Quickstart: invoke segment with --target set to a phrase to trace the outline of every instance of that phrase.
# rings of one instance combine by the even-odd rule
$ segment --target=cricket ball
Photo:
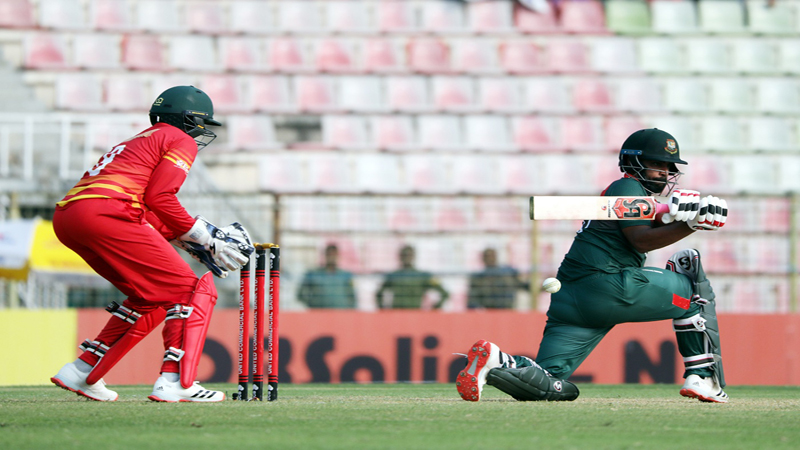
[[[559,291],[561,287],[561,282],[557,278],[551,277],[543,281],[542,287],[546,292],[551,293],[555,293]]]

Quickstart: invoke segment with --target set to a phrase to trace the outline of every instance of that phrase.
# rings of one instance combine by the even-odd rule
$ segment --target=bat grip
[[[669,214],[670,206],[669,204],[663,203],[657,203],[655,220],[663,224],[662,217],[665,214]]]

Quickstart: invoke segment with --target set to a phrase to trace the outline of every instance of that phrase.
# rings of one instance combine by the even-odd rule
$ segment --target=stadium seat
[[[121,61],[121,45],[119,36],[115,35],[89,34],[76,34],[73,38],[73,65],[78,68],[85,69],[114,69],[120,67]]]
[[[561,31],[556,15],[555,7],[551,6],[545,11],[534,11],[524,6],[518,2],[514,2],[513,14],[514,24],[518,32],[534,34],[547,34],[560,33]]]
[[[307,156],[296,152],[277,152],[261,155],[258,161],[258,169],[259,173],[269,173],[271,176],[266,176],[258,177],[258,187],[260,191],[275,192],[307,192],[311,191],[311,187],[304,169],[307,165],[304,156]]]
[[[161,38],[157,35],[153,34],[129,34],[123,36],[121,45],[122,51],[122,60],[124,67],[130,70],[165,71],[168,69],[166,62],[165,51]]]
[[[140,76],[125,74],[109,75],[105,80],[105,107],[113,111],[144,111],[148,110],[153,101],[147,87],[145,79]]]
[[[511,122],[513,141],[520,150],[531,152],[558,152],[564,149],[561,136],[561,121],[555,117],[539,116],[530,115],[532,116],[520,116],[512,117]]]
[[[446,0],[428,0],[418,3],[419,8],[421,30],[438,34],[446,33],[463,32],[468,31],[466,27],[465,8],[463,3]]]
[[[419,37],[410,39],[407,45],[408,65],[410,69],[417,72],[429,74],[434,73],[447,73],[451,71],[450,50],[449,46],[442,40],[437,38],[428,38]]]
[[[407,70],[402,46],[396,39],[375,37],[363,41],[363,67],[366,72],[387,73],[395,73],[402,72]]]
[[[500,62],[504,70],[511,74],[540,74],[548,71],[547,63],[544,48],[536,42],[525,40],[505,40],[500,45]]]
[[[448,175],[449,167],[453,157],[436,154],[417,154],[409,154],[403,156],[404,171],[406,175],[408,184],[412,192],[419,193],[452,193],[454,188],[449,184]]]
[[[501,159],[501,167],[500,178],[504,191],[514,194],[530,195],[533,192],[537,192],[540,166],[536,160],[537,156],[529,155],[517,155],[515,154]]]
[[[656,77],[625,77],[615,79],[616,89],[616,106],[619,111],[636,113],[655,112],[660,112],[664,111],[664,107],[661,84]]]
[[[733,54],[731,67],[733,71],[748,75],[765,75],[776,74],[780,71],[778,63],[778,50],[772,42],[766,39],[758,39],[744,38],[731,41],[732,54]]]
[[[157,32],[184,33],[188,31],[184,17],[180,12],[177,0],[136,0],[136,13],[135,27],[137,30]]]
[[[603,123],[602,118],[598,116],[566,116],[561,119],[562,142],[565,149],[577,152],[593,152],[606,151]]]
[[[81,0],[39,0],[39,25],[44,28],[78,30],[85,29],[87,22],[84,12],[83,6]]]
[[[406,112],[425,111],[430,111],[433,109],[432,104],[429,100],[427,78],[420,76],[391,76],[386,78],[386,84],[387,104],[393,110]]]
[[[778,44],[778,68],[781,72],[795,75],[800,74],[800,39],[783,39]]]
[[[620,116],[607,116],[604,120],[604,126],[605,148],[612,152],[619,151],[623,143],[630,135],[636,131],[647,128],[638,116]]]
[[[332,111],[337,109],[334,85],[334,79],[327,76],[298,76],[294,78],[294,90],[296,98],[296,104],[301,111],[318,112]]]
[[[696,2],[692,0],[651,0],[650,4],[651,10],[652,30],[657,33],[670,34],[677,34],[694,33],[698,31],[698,19],[695,4]]]
[[[99,77],[91,73],[62,73],[57,76],[55,84],[56,95],[55,102],[56,108],[62,110],[85,111],[99,111],[103,110],[103,85]]]
[[[747,27],[750,32],[755,33],[769,35],[775,35],[780,34],[789,35],[797,32],[797,30],[794,22],[794,18],[797,11],[789,1],[778,1],[771,5],[768,4],[768,0],[747,0],[747,16],[748,20]]]
[[[324,8],[325,27],[328,32],[339,33],[373,33],[377,30],[370,22],[368,15],[369,10],[366,2],[359,0],[329,0],[322,3]]]
[[[746,144],[750,150],[756,151],[773,152],[789,152],[796,151],[797,147],[796,141],[794,137],[792,120],[786,117],[764,116],[754,116],[747,119],[748,138]]]
[[[502,70],[498,63],[498,46],[496,41],[483,38],[477,39],[473,38],[451,39],[452,51],[452,66],[455,71],[461,73],[470,73],[479,74],[498,73]]]
[[[402,151],[417,148],[413,121],[411,116],[403,115],[378,115],[370,118],[371,140],[378,149]]]
[[[172,69],[188,71],[210,71],[215,70],[217,66],[216,59],[216,50],[213,38],[209,36],[189,35],[179,35],[170,37],[169,45],[170,53],[169,65]]]
[[[284,33],[313,34],[324,31],[323,27],[322,14],[316,1],[280,1],[272,4],[277,8],[276,21],[276,28],[279,32]]]
[[[352,39],[332,38],[322,38],[315,41],[314,46],[314,63],[316,71],[320,72],[341,73],[351,73],[360,71],[360,64],[356,57],[357,41]]]
[[[719,155],[704,155],[700,154],[692,156],[688,166],[680,169],[686,174],[680,179],[680,184],[690,189],[698,190],[701,192],[713,192],[718,195],[730,194],[727,178],[728,171]],[[679,143],[682,148],[687,148],[680,139],[676,137]]]
[[[667,110],[677,113],[687,113],[689,112],[698,113],[707,111],[707,88],[702,79],[677,77],[668,79],[664,83],[664,105]]]
[[[224,36],[217,39],[219,62],[224,70],[236,72],[257,72],[265,70],[267,68],[263,58],[264,52],[261,45],[262,40],[257,38],[237,36]]]
[[[392,33],[407,32],[416,30],[414,3],[404,0],[386,0],[375,3],[375,13],[377,25],[379,31]]]
[[[702,131],[698,134],[700,138],[700,146],[704,151],[739,152],[748,150],[744,129],[745,122],[734,116],[703,116],[699,121],[700,127]]]
[[[365,153],[355,160],[356,166],[356,178],[359,191],[370,193],[403,193],[406,189],[401,179],[399,168],[400,157],[392,154]]]
[[[512,77],[483,77],[478,79],[478,105],[481,110],[502,113],[521,112],[528,109],[528,105],[524,104],[523,100],[521,83],[518,78]]]
[[[350,161],[339,154],[330,152],[325,153],[316,153],[311,155],[309,169],[309,182],[311,190],[315,192],[332,192],[336,193],[347,192],[357,192],[354,176],[350,167]],[[351,230],[364,224],[355,223],[344,223],[345,226],[349,225]]]
[[[576,81],[573,87],[573,104],[575,109],[580,112],[599,113],[608,113],[614,111],[616,108],[611,90],[607,82],[600,78],[593,78],[583,78]]]
[[[5,28],[36,28],[36,19],[34,16],[34,7],[30,0],[7,0],[0,3],[0,27]]]
[[[468,154],[466,155],[460,155],[453,161],[452,176],[456,192],[461,192],[473,194],[496,194],[504,192],[502,181],[499,179],[500,171],[500,162],[502,157],[494,155]],[[471,207],[472,198],[467,198],[465,203]],[[467,209],[471,217],[474,213],[474,207]],[[470,220],[464,225],[468,227],[476,221]]]
[[[23,64],[26,69],[63,69],[67,68],[71,65],[67,59],[67,42],[63,35],[54,33],[44,33],[39,32],[26,35],[23,41]]]
[[[380,112],[389,110],[383,98],[385,91],[380,77],[370,76],[344,76],[338,78],[338,105],[342,110],[358,112]]]
[[[745,156],[739,156],[731,160],[731,165],[729,171],[731,191],[742,194],[771,195],[777,191],[779,181],[778,176],[780,163],[778,159],[772,158],[766,158],[762,155],[749,155]]]
[[[757,111],[764,113],[796,113],[800,111],[800,92],[798,92],[798,81],[793,78],[765,78],[757,78],[756,101],[756,105]]]
[[[797,175],[800,171],[800,158],[787,158],[779,164],[778,177],[778,192],[800,192],[800,179]]]
[[[92,0],[90,4],[89,15],[89,24],[93,29],[100,30],[120,30],[127,31],[133,29],[133,20],[130,3],[126,0]]]
[[[510,125],[506,117],[498,115],[466,115],[463,119],[465,135],[465,149],[469,150],[488,151],[514,151],[516,147],[511,138]]]
[[[224,124],[228,132],[228,141],[226,146],[229,150],[258,151],[281,148],[282,144],[278,142],[275,133],[275,128],[271,116],[263,114],[249,114],[245,115],[231,115],[227,117]]]
[[[510,33],[514,31],[513,24],[513,7],[516,2],[496,1],[479,1],[466,3],[467,11],[467,18],[469,29],[474,33],[486,34],[489,33]]]
[[[605,21],[605,12],[602,0],[562,0],[559,5],[560,9],[560,27],[564,32],[583,34],[608,34]]]
[[[305,46],[299,39],[289,36],[282,36],[269,39],[267,43],[269,59],[269,65],[272,70],[283,72],[309,72],[312,70],[311,59]]]
[[[607,28],[614,33],[626,35],[642,35],[650,33],[651,29],[651,20],[648,0],[605,0],[606,16]]]
[[[206,92],[213,102],[215,112],[223,113],[242,113],[251,111],[253,108],[250,101],[250,97],[244,94],[242,79],[235,75],[225,74],[212,74],[201,77],[199,88]]]
[[[476,95],[472,77],[458,76],[432,76],[431,81],[433,104],[436,109],[444,111],[457,112],[475,111],[477,107],[475,100]]]
[[[229,12],[229,28],[232,33],[253,34],[263,34],[273,32],[275,28],[274,23],[274,16],[271,3],[260,0],[238,0],[233,2],[228,2]]]
[[[744,77],[721,77],[710,80],[709,85],[709,107],[712,111],[724,113],[738,113],[738,114],[751,112],[755,108],[754,93],[754,85],[751,79]]]
[[[265,112],[292,112],[298,110],[288,77],[278,75],[266,76],[260,75],[251,78],[249,91],[253,106],[255,110]]]
[[[463,147],[463,141],[464,135],[460,118],[454,115],[444,115],[422,114],[417,117],[417,125],[419,142],[422,149],[443,150],[461,150]]]
[[[590,56],[589,49],[585,43],[577,38],[571,39],[552,39],[547,41],[546,50],[547,60],[547,67],[550,71],[560,73],[586,73],[591,71]]]
[[[661,74],[679,73],[685,71],[685,60],[680,47],[676,39],[661,37],[644,37],[637,40],[639,54],[639,66],[641,70],[652,73]]]
[[[192,0],[191,7],[188,7],[183,10],[188,30],[193,33],[206,34],[222,34],[228,32],[227,24],[225,18],[225,13],[226,9],[223,3],[213,0]]]
[[[634,73],[639,71],[637,56],[636,42],[634,39],[623,37],[616,37],[602,38],[598,37],[591,41],[591,67],[593,71],[604,73]]]
[[[745,13],[746,7],[744,2],[733,2],[726,0],[704,0],[697,3],[697,10],[699,22],[699,27],[702,32],[711,34],[716,33],[730,34],[741,33],[745,32]]]
[[[525,102],[533,111],[550,112],[574,112],[575,110],[573,106],[568,81],[559,77],[530,77],[523,80],[524,86]]]
[[[537,163],[549,169],[540,171],[541,181],[541,188],[538,192],[550,195],[577,195],[585,192],[593,187],[578,183],[565,183],[564,180],[585,180],[592,179],[592,175],[602,163],[595,158],[586,158],[585,155],[570,155],[566,157],[563,155],[541,155]],[[595,191],[600,192],[604,186]]]
[[[724,38],[717,38],[701,37],[683,41],[686,50],[685,67],[686,70],[702,74],[727,74],[731,69],[730,52],[731,48],[730,41]]]
[[[416,198],[390,197],[385,200],[386,217],[386,221],[388,229],[394,231],[423,231],[426,229],[432,229],[426,227],[428,221],[425,216],[428,215],[423,205],[427,205]]]
[[[646,128],[657,128],[667,132],[673,136],[678,142],[679,146],[683,149],[700,148],[694,120],[686,115],[648,115],[642,117],[642,121],[646,124]]]

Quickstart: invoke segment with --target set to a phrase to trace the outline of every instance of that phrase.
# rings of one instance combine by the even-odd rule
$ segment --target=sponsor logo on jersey
[[[188,174],[188,173],[190,169],[190,165],[178,158],[175,162],[175,167],[176,167],[182,170],[186,173]]]

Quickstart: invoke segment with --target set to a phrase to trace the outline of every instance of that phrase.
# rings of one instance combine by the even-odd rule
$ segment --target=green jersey
[[[623,233],[621,229],[632,226],[651,225],[651,221],[645,220],[635,220],[633,221],[584,221],[581,228],[576,235],[570,249],[564,258],[558,272],[557,278],[562,281],[573,281],[591,275],[599,273],[611,274],[620,272],[626,268],[638,268],[643,266],[646,258],[646,254],[639,252],[632,247]],[[629,177],[624,177],[612,183],[603,193],[604,196],[648,196],[647,192],[637,180]]]

